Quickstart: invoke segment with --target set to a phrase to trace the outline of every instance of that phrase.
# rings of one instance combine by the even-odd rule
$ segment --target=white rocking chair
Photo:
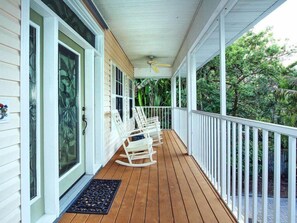
[[[160,123],[158,119],[158,116],[147,118],[142,107],[136,107],[136,110],[140,119],[140,122],[141,120],[143,126],[146,127],[154,126],[158,126],[158,127],[161,131],[160,127]]]
[[[116,160],[116,164],[117,163],[121,165],[132,167],[143,167],[151,165],[156,163],[152,156],[157,151],[153,151],[153,146],[152,148],[153,140],[146,131],[143,131],[139,132],[139,130],[135,130],[131,132],[126,131],[126,130],[123,123],[121,118],[117,110],[113,110],[111,113],[112,119],[115,124],[118,133],[122,141],[123,149],[124,147],[125,154],[121,154],[120,156],[128,159],[128,163],[120,160]],[[128,137],[136,136],[138,135],[144,135],[144,139],[142,139],[135,141],[131,141]],[[143,163],[135,163],[132,161],[136,160],[140,160],[138,159],[144,159],[147,161]],[[126,142],[127,140],[127,144],[126,146]],[[149,161],[146,160],[149,159]],[[137,132],[139,133],[134,133]]]
[[[155,122],[160,123],[159,121],[159,117],[157,116],[151,117],[147,117],[145,114],[143,107],[136,107],[138,114],[142,117],[145,122],[146,123],[148,124],[157,123]]]
[[[139,129],[145,131],[149,133],[150,137],[154,138],[153,139],[153,146],[157,146],[163,143],[162,141],[161,132],[160,126],[159,123],[155,122],[148,125],[142,121],[139,114],[135,108],[132,108],[134,118],[135,118],[137,124]]]

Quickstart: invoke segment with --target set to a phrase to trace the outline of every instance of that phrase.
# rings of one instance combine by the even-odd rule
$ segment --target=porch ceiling
[[[178,69],[182,68],[181,64],[189,51],[196,55],[196,66],[198,68],[219,53],[219,24],[218,19],[219,13],[225,10],[225,27],[226,45],[230,45],[245,32],[286,0],[213,0],[209,1],[197,0],[188,0],[184,1],[176,0],[99,0],[94,0],[94,2],[103,16],[111,30],[128,56],[134,67],[135,78],[155,77],[170,78]],[[161,68],[159,73],[154,73],[149,67],[147,61],[149,55],[153,55],[159,63],[167,63],[172,65],[172,68]]]
[[[147,60],[148,60],[147,56],[153,55],[159,63],[167,63],[172,65],[183,42],[201,0],[189,0],[185,1],[175,0],[166,1],[162,0],[111,0],[93,0],[101,13],[135,68],[148,68]]]

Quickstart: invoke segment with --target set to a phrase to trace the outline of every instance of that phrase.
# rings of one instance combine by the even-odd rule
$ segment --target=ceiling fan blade
[[[154,66],[155,65],[151,65],[152,70],[156,73],[159,73],[159,71],[158,67]]]
[[[169,64],[155,64],[155,66],[162,67],[171,67],[171,65]]]

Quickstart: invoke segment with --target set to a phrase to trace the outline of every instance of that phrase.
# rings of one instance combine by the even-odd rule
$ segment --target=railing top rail
[[[149,108],[171,108],[171,106],[134,106],[136,107]]]
[[[285,135],[291,136],[297,138],[297,128],[286,126],[270,123],[263,122],[259,121],[242,118],[230,116],[224,116],[219,114],[206,112],[194,110],[192,110],[192,112],[197,114],[207,116],[225,120],[233,122],[242,124],[247,126],[254,127],[267,130],[268,131],[274,132]]]
[[[185,107],[173,107],[173,109],[183,110],[187,111],[187,108]]]

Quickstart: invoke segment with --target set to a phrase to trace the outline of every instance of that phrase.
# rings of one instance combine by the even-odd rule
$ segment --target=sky
[[[281,40],[279,41],[284,42],[287,40],[288,45],[297,45],[297,0],[287,0],[271,13],[268,15],[255,26],[253,30],[256,32],[258,32],[264,29],[270,25],[273,29],[272,29],[275,38]],[[297,54],[295,54],[290,57],[283,60],[283,65],[289,65],[297,60]]]
[[[275,38],[283,40],[288,39],[289,43],[296,44],[297,44],[297,0],[287,0],[281,5],[271,13],[267,16],[254,27],[254,31],[259,31],[264,29],[268,26],[272,26]]]

